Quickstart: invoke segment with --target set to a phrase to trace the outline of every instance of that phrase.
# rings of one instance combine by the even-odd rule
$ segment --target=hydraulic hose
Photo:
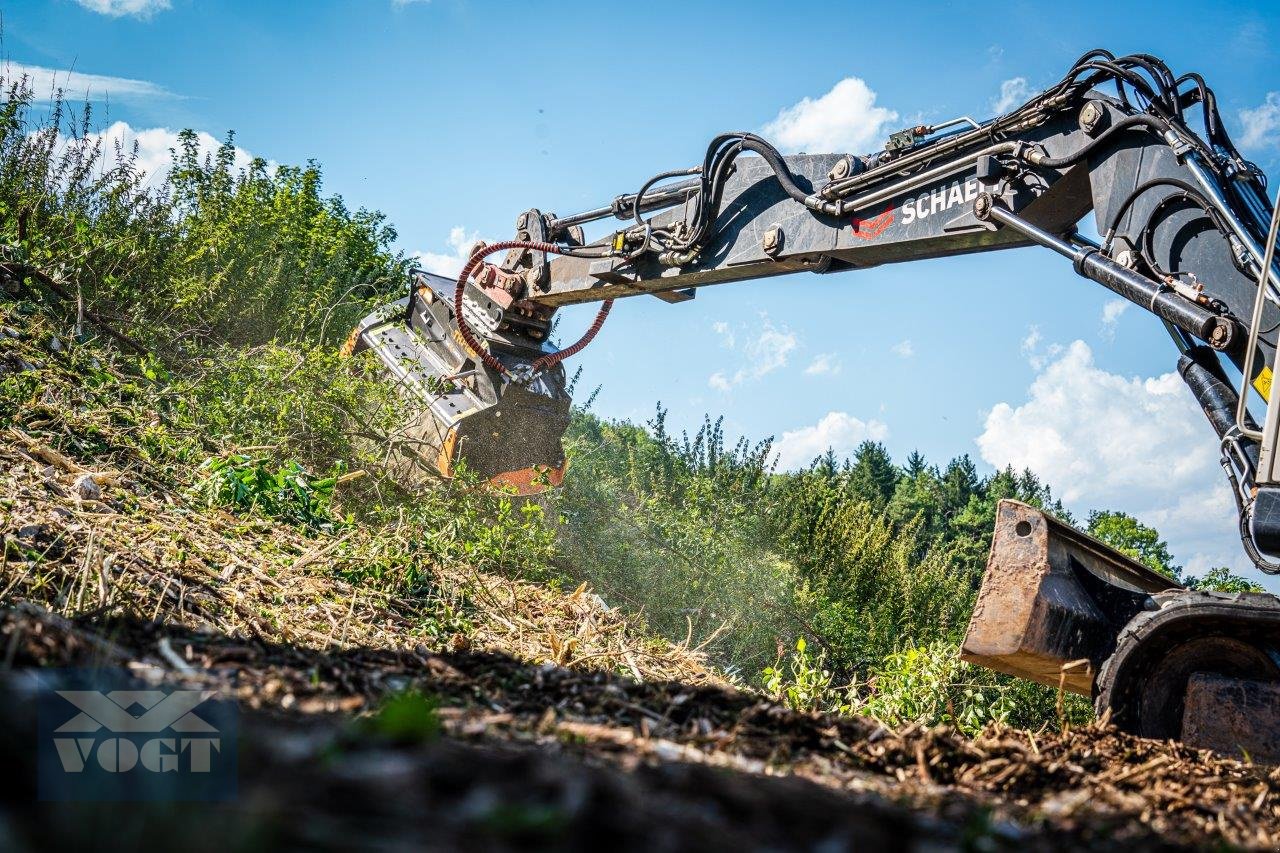
[[[1136,114],[1121,119],[1081,149],[1059,158],[1043,158],[1034,162],[1035,165],[1050,168],[1063,168],[1078,162],[1119,134],[1133,127],[1146,125],[1162,133],[1168,126],[1166,122],[1154,116],[1146,114]]]
[[[470,277],[488,255],[500,251],[511,249],[520,249],[560,255],[571,254],[568,250],[551,243],[535,241],[508,240],[486,245],[479,251],[471,255],[458,277],[453,300],[455,317],[459,332],[464,342],[479,358],[484,365],[508,379],[516,379],[510,369],[484,347],[466,321],[463,312],[465,286]],[[574,344],[558,351],[541,356],[532,363],[529,379],[583,350],[599,332],[612,307],[613,299],[608,299],[603,302],[595,319],[585,334]]]

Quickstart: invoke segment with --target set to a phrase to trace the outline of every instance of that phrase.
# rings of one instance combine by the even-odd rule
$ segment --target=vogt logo
[[[41,800],[228,800],[235,795],[235,747],[236,721],[235,704],[217,701],[210,691],[175,689],[167,690],[141,686],[123,672],[98,670],[42,673],[40,699],[39,792]]]

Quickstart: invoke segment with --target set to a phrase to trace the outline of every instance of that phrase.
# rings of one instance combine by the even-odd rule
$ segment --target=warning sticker
[[[1252,383],[1254,388],[1261,394],[1264,399],[1269,400],[1270,396],[1273,376],[1273,371],[1268,367],[1264,366],[1261,371],[1255,378]]]

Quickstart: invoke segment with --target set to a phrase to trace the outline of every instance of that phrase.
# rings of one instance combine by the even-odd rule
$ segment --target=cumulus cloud
[[[2,68],[6,80],[16,80],[22,77],[27,77],[33,94],[38,99],[51,100],[59,90],[69,99],[81,99],[89,101],[100,101],[108,98],[121,101],[133,101],[175,98],[179,96],[156,84],[144,80],[85,73],[70,70],[50,68],[7,61]]]
[[[740,352],[745,363],[731,374],[719,370],[708,378],[708,386],[724,393],[748,381],[759,379],[785,366],[792,352],[796,350],[799,344],[796,335],[785,327],[776,326],[762,313],[760,327],[747,333],[744,344],[739,348],[735,346],[734,332],[722,323],[712,327],[729,346]]]
[[[1113,340],[1115,335],[1119,319],[1129,307],[1130,303],[1123,299],[1113,299],[1104,304],[1101,315],[1101,334],[1104,340]]]
[[[824,353],[816,356],[803,371],[807,375],[835,375],[841,372],[842,368],[842,364],[838,358],[834,353]]]
[[[1267,94],[1263,103],[1255,108],[1240,110],[1239,116],[1244,132],[1240,139],[1241,147],[1256,149],[1268,145],[1275,145],[1280,138],[1280,92],[1273,91]]]
[[[893,353],[901,358],[911,358],[915,353],[913,342],[909,339],[905,339],[890,347]]]
[[[816,424],[786,432],[774,443],[778,467],[783,470],[793,470],[804,468],[815,458],[832,449],[838,456],[849,457],[861,442],[868,439],[878,441],[884,440],[889,434],[888,426],[877,420],[863,421],[844,412],[832,411],[823,416]]]
[[[468,232],[463,226],[455,226],[450,231],[446,242],[450,251],[444,252],[416,251],[410,254],[420,267],[429,272],[451,277],[459,275],[466,261],[469,257],[471,247],[481,238],[478,232]]]
[[[179,146],[179,132],[166,128],[135,129],[124,121],[117,121],[102,130],[89,133],[83,139],[74,142],[64,135],[59,135],[57,145],[61,150],[73,144],[99,145],[102,169],[113,168],[117,162],[117,156],[134,157],[133,166],[143,178],[143,186],[155,186],[163,182],[171,169],[173,153]],[[212,156],[223,144],[207,132],[197,132],[198,149],[201,157]],[[250,152],[237,146],[234,153],[233,169],[244,170],[255,159]]]
[[[1029,468],[1050,484],[1067,504],[1078,510],[1105,508],[1125,511],[1160,529],[1174,553],[1199,572],[1211,565],[1242,566],[1240,551],[1234,540],[1235,518],[1233,503],[1218,463],[1217,441],[1176,372],[1148,378],[1119,376],[1097,367],[1089,346],[1079,339],[1043,360],[1022,404],[998,403],[986,416],[984,432],[975,439],[982,459],[997,467]]]
[[[806,97],[799,102],[780,111],[776,118],[764,127],[763,134],[785,151],[838,152],[857,152],[870,150],[878,145],[886,134],[886,125],[898,121],[898,112],[876,105],[876,94],[861,78],[849,77],[840,81],[827,93],[815,99]]]
[[[171,8],[170,0],[75,0],[79,5],[91,11],[113,17],[131,16],[145,19],[150,17],[158,11],[165,11]]]
[[[991,101],[991,111],[996,114],[1002,114],[1023,103],[1029,98],[1031,92],[1026,77],[1019,76],[1003,81],[1001,84],[999,96]]]

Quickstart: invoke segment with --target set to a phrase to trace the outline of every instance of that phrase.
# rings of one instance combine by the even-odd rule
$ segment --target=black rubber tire
[[[1111,721],[1123,731],[1150,738],[1179,739],[1188,679],[1198,672],[1263,681],[1280,681],[1280,598],[1266,593],[1222,593],[1179,591],[1154,595],[1159,608],[1136,615],[1120,633],[1115,651],[1102,666],[1095,682],[1095,709],[1100,716],[1109,712]]]

